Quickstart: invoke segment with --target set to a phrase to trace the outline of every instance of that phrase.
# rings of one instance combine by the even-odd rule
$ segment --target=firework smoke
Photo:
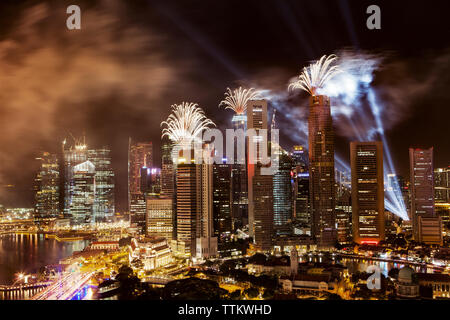
[[[232,109],[236,114],[240,115],[245,113],[247,104],[249,100],[255,100],[260,98],[260,91],[255,90],[254,88],[246,89],[239,87],[238,89],[234,89],[233,91],[229,88],[227,88],[227,92],[225,92],[225,99],[220,102],[219,106],[225,106],[225,109]]]
[[[215,126],[214,122],[206,117],[203,110],[199,108],[197,103],[182,102],[181,104],[175,104],[171,106],[172,112],[167,119],[160,124],[167,127],[162,130],[162,137],[166,136],[175,143],[180,144],[190,144],[198,139],[203,130],[208,129],[209,125]]]
[[[316,95],[316,92],[322,88],[323,88],[327,81],[333,78],[337,74],[341,72],[338,66],[336,65],[330,67],[330,64],[334,62],[337,58],[336,54],[328,56],[324,55],[316,62],[304,68],[302,72],[298,77],[297,81],[291,82],[288,87],[288,89],[301,89],[307,92],[312,96]]]

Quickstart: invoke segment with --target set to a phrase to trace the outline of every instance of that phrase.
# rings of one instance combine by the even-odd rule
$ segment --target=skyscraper
[[[161,194],[169,198],[173,198],[175,193],[175,165],[172,158],[171,151],[172,153],[173,143],[166,137],[162,138],[161,151],[162,162],[161,173]]]
[[[224,163],[220,164],[213,164],[213,223],[214,235],[218,240],[219,252],[221,249],[221,245],[229,240],[233,230],[232,225],[233,223],[231,214],[232,202],[231,179],[232,165]]]
[[[197,164],[191,163],[187,164],[179,163],[176,170],[177,186],[176,190],[177,212],[177,251],[182,254],[192,257],[207,257],[217,255],[217,238],[214,237],[213,230],[212,164]]]
[[[361,244],[378,244],[378,242],[385,239],[385,223],[384,200],[383,155],[383,148],[381,142],[378,141],[374,142],[351,142],[350,147],[352,190],[352,216],[353,238],[356,243]]]
[[[434,177],[435,183],[434,181],[435,189],[435,199],[436,203],[450,203],[450,166],[446,168],[436,168],[434,171]]]
[[[88,160],[72,167],[71,184],[71,197],[69,206],[69,210],[72,222],[77,225],[87,223],[91,223],[95,221],[94,214],[94,206],[96,185],[95,184],[95,167],[91,161]]]
[[[337,238],[335,216],[335,200],[334,151],[334,134],[330,109],[330,99],[324,95],[310,96],[308,124],[309,162],[310,194],[310,206],[313,220],[312,223],[312,233],[316,240],[319,247],[329,247],[334,245]]]
[[[293,198],[294,194],[294,179],[293,174],[294,161],[285,151],[280,155],[278,172],[273,175],[273,196],[274,228],[274,232],[276,236],[284,236],[292,234],[292,225],[294,213],[294,202]]]
[[[106,146],[102,148],[93,150],[88,150],[88,160],[91,161],[95,168],[95,198],[93,211],[95,222],[99,222],[106,221],[115,215],[115,183],[114,178],[115,176],[112,167],[110,151]]]
[[[199,258],[209,258],[217,255],[218,243],[217,238],[214,234],[213,223],[213,164],[196,164],[196,188],[198,212],[196,240],[196,256]]]
[[[141,193],[141,189],[140,184],[141,179],[140,170],[144,167],[151,168],[153,164],[153,159],[152,142],[140,142],[132,143],[131,139],[130,137],[129,156],[129,194],[137,194]]]
[[[147,217],[146,230],[146,234],[150,236],[157,236],[165,238],[168,242],[174,239],[174,226],[173,201],[171,198],[157,197],[151,197],[146,200]]]
[[[248,191],[248,212],[249,234],[252,238],[256,248],[263,251],[271,250],[273,231],[273,175],[261,175],[261,169],[263,165],[261,162],[261,157],[265,150],[268,150],[268,146],[263,144],[268,142],[263,140],[263,136],[261,130],[268,130],[267,117],[267,100],[251,100],[247,105],[247,130],[255,129],[255,135],[249,136],[247,141],[248,149],[247,173]],[[256,146],[252,150],[252,145]],[[255,154],[251,151],[254,150]]]
[[[35,180],[36,193],[35,194],[35,220],[36,224],[40,225],[52,218],[56,218],[60,215],[59,208],[59,168],[57,156],[56,154],[51,154],[47,152],[43,152],[41,156],[36,160],[40,160],[40,167]]]
[[[442,244],[442,223],[441,218],[437,216],[435,212],[434,195],[434,181],[433,158],[433,147],[428,149],[412,148],[409,149],[410,164],[411,190],[411,214],[414,238],[416,241],[423,242],[427,244]]]
[[[234,230],[248,224],[248,191],[247,178],[246,153],[242,159],[237,159],[238,153],[235,149],[234,163],[232,166],[232,181],[231,185],[232,191],[232,214]],[[245,134],[247,126],[247,115],[243,114],[235,114],[232,119],[233,126],[234,130],[242,130]]]
[[[146,203],[145,194],[148,186],[142,185],[142,182],[147,183],[147,169],[152,167],[153,160],[152,143],[150,142],[137,142],[133,143],[130,137],[129,141],[128,170],[128,181],[129,203],[130,221],[133,226],[137,227],[138,232],[145,235],[146,218]],[[144,173],[144,178],[140,175]]]
[[[114,174],[111,163],[110,150],[105,147],[88,151],[86,143],[76,140],[74,146],[66,147],[65,140],[63,146],[64,170],[64,216],[71,218],[72,223],[91,223],[104,221],[112,217],[115,211],[114,196],[115,185],[114,180]]]

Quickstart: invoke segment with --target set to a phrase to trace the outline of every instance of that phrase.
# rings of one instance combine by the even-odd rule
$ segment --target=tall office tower
[[[35,180],[36,185],[35,186],[36,190],[35,197],[35,221],[37,225],[40,225],[47,222],[52,218],[57,218],[59,215],[59,166],[57,156],[56,154],[51,154],[44,151],[40,157],[36,159],[41,161],[40,167]]]
[[[153,164],[152,151],[152,142],[142,142],[132,143],[132,142],[130,137],[129,152],[129,194],[139,194],[141,191],[140,183],[141,179],[141,168],[146,167],[151,168]]]
[[[173,205],[173,201],[171,198],[157,197],[151,197],[146,200],[147,213],[146,224],[146,234],[150,236],[157,236],[162,237],[170,241],[174,239],[174,222]]]
[[[352,238],[352,215],[351,194],[351,190],[345,190],[336,200],[336,215],[337,235],[337,239],[339,243],[344,244],[351,243],[353,239]]]
[[[385,224],[384,201],[383,150],[382,142],[377,141],[373,142],[350,142],[351,171],[352,187],[351,195],[352,201],[352,216],[353,238],[356,243],[361,244],[378,244],[378,242],[385,239]]]
[[[218,244],[217,237],[214,236],[213,219],[213,164],[196,164],[196,177],[197,179],[196,186],[198,213],[196,237],[196,256],[199,258],[207,258],[217,256]]]
[[[409,148],[410,165],[411,187],[411,214],[413,229],[414,239],[419,242],[423,242],[427,244],[442,244],[442,221],[440,217],[436,215],[435,211],[434,194],[434,182],[433,159],[433,147],[427,149]]]
[[[178,164],[176,172],[176,217],[177,222],[176,226],[177,244],[177,251],[182,254],[189,256],[194,255],[196,251],[195,249],[196,239],[198,207],[197,206],[197,189],[196,164]]]
[[[73,167],[88,160],[87,155],[87,148],[86,144],[77,141],[74,146],[66,147],[66,140],[64,140],[62,147],[63,152],[64,182],[64,216],[71,219],[71,213],[70,211],[74,186],[73,179]]]
[[[294,216],[295,223],[294,234],[306,235],[311,236],[312,220],[309,202],[309,172],[304,170],[306,169],[300,165],[295,167],[295,176],[294,196],[295,200],[294,205],[295,209],[295,218]]]
[[[95,165],[90,161],[88,160],[72,167],[71,186],[71,200],[69,206],[69,210],[72,222],[77,225],[81,224],[94,222],[94,208],[96,188],[95,179]]]
[[[176,190],[177,212],[177,251],[182,254],[192,257],[206,258],[217,255],[217,239],[213,233],[213,194],[212,165],[206,164],[189,164],[179,163],[176,170],[177,186]]]
[[[443,226],[445,226],[448,231],[450,224],[450,166],[446,168],[441,168],[435,169],[434,173],[435,179],[435,206],[436,214],[441,217]]]
[[[161,194],[165,196],[170,198],[174,197],[175,193],[175,177],[176,165],[173,161],[172,156],[173,143],[166,137],[162,138],[161,153],[162,158],[161,177]]]
[[[292,169],[294,165],[293,159],[285,152],[280,155],[279,164],[279,168],[277,173],[273,175],[273,196],[274,232],[276,236],[282,236],[291,235],[293,230],[293,225],[292,225],[294,213],[294,198],[293,200],[294,192],[294,182]]]
[[[450,203],[450,166],[446,168],[438,168],[434,170],[434,177],[435,183],[434,181],[435,193],[435,199],[436,203]]]
[[[326,96],[318,95],[310,97],[308,124],[309,162],[310,190],[310,206],[313,220],[312,223],[312,233],[319,247],[329,247],[335,244],[337,237],[335,219],[335,195],[334,156],[334,134],[330,109],[330,99]]]
[[[221,164],[213,164],[213,223],[214,235],[218,240],[218,250],[221,251],[222,244],[228,242],[233,232],[233,223],[231,213],[232,203],[231,180],[232,165],[223,163]]]
[[[261,169],[263,165],[260,160],[265,150],[268,150],[268,146],[263,145],[261,129],[266,131],[268,128],[267,119],[268,117],[266,100],[251,100],[247,105],[247,130],[255,129],[255,136],[249,137],[247,143],[249,149],[248,154],[247,168],[248,196],[248,212],[249,234],[252,238],[256,248],[263,251],[267,251],[271,249],[273,228],[273,175],[261,175]],[[256,154],[251,153],[252,145],[255,145],[254,150]]]
[[[111,152],[108,148],[104,147],[103,148],[92,150],[88,150],[88,160],[95,166],[95,195],[93,217],[95,222],[100,222],[107,221],[113,217],[115,212],[115,192],[114,173],[111,162]]]
[[[141,186],[142,181],[146,182],[147,176],[143,177],[140,175],[143,173],[147,173],[147,170],[142,170],[142,168],[151,168],[153,161],[152,142],[137,142],[133,143],[130,137],[129,141],[128,170],[128,192],[130,219],[131,225],[137,228],[139,234],[145,234],[146,216],[146,207],[145,192],[148,186]]]
[[[246,155],[244,152],[244,158],[237,159],[238,153],[236,148],[234,157],[235,161],[232,165],[232,203],[233,231],[248,224],[248,191],[247,178]],[[235,131],[241,129],[245,134],[247,125],[247,116],[244,114],[235,114],[232,119],[233,127]],[[245,145],[244,143],[244,150],[245,151]]]

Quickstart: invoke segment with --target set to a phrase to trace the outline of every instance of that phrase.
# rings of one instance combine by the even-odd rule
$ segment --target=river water
[[[12,284],[15,278],[15,274],[19,272],[32,273],[38,271],[40,267],[52,264],[58,264],[61,259],[71,256],[74,251],[81,251],[88,245],[88,241],[84,240],[69,242],[59,242],[54,239],[45,239],[45,235],[41,234],[26,235],[24,234],[10,234],[0,236],[0,284]]]

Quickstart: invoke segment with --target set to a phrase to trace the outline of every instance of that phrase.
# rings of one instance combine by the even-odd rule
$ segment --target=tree
[[[184,279],[172,281],[166,284],[163,290],[162,295],[163,300],[214,300],[225,299],[229,293],[224,289],[220,288],[217,282],[210,280],[205,280],[192,277]]]
[[[236,290],[234,291],[229,294],[229,298],[233,300],[241,300],[241,290]]]
[[[248,297],[252,299],[257,297],[259,293],[259,290],[253,287],[249,287],[251,288],[248,288],[244,290],[244,294],[248,296]]]
[[[272,299],[274,295],[274,291],[270,289],[266,289],[263,294],[263,299],[268,300]]]

